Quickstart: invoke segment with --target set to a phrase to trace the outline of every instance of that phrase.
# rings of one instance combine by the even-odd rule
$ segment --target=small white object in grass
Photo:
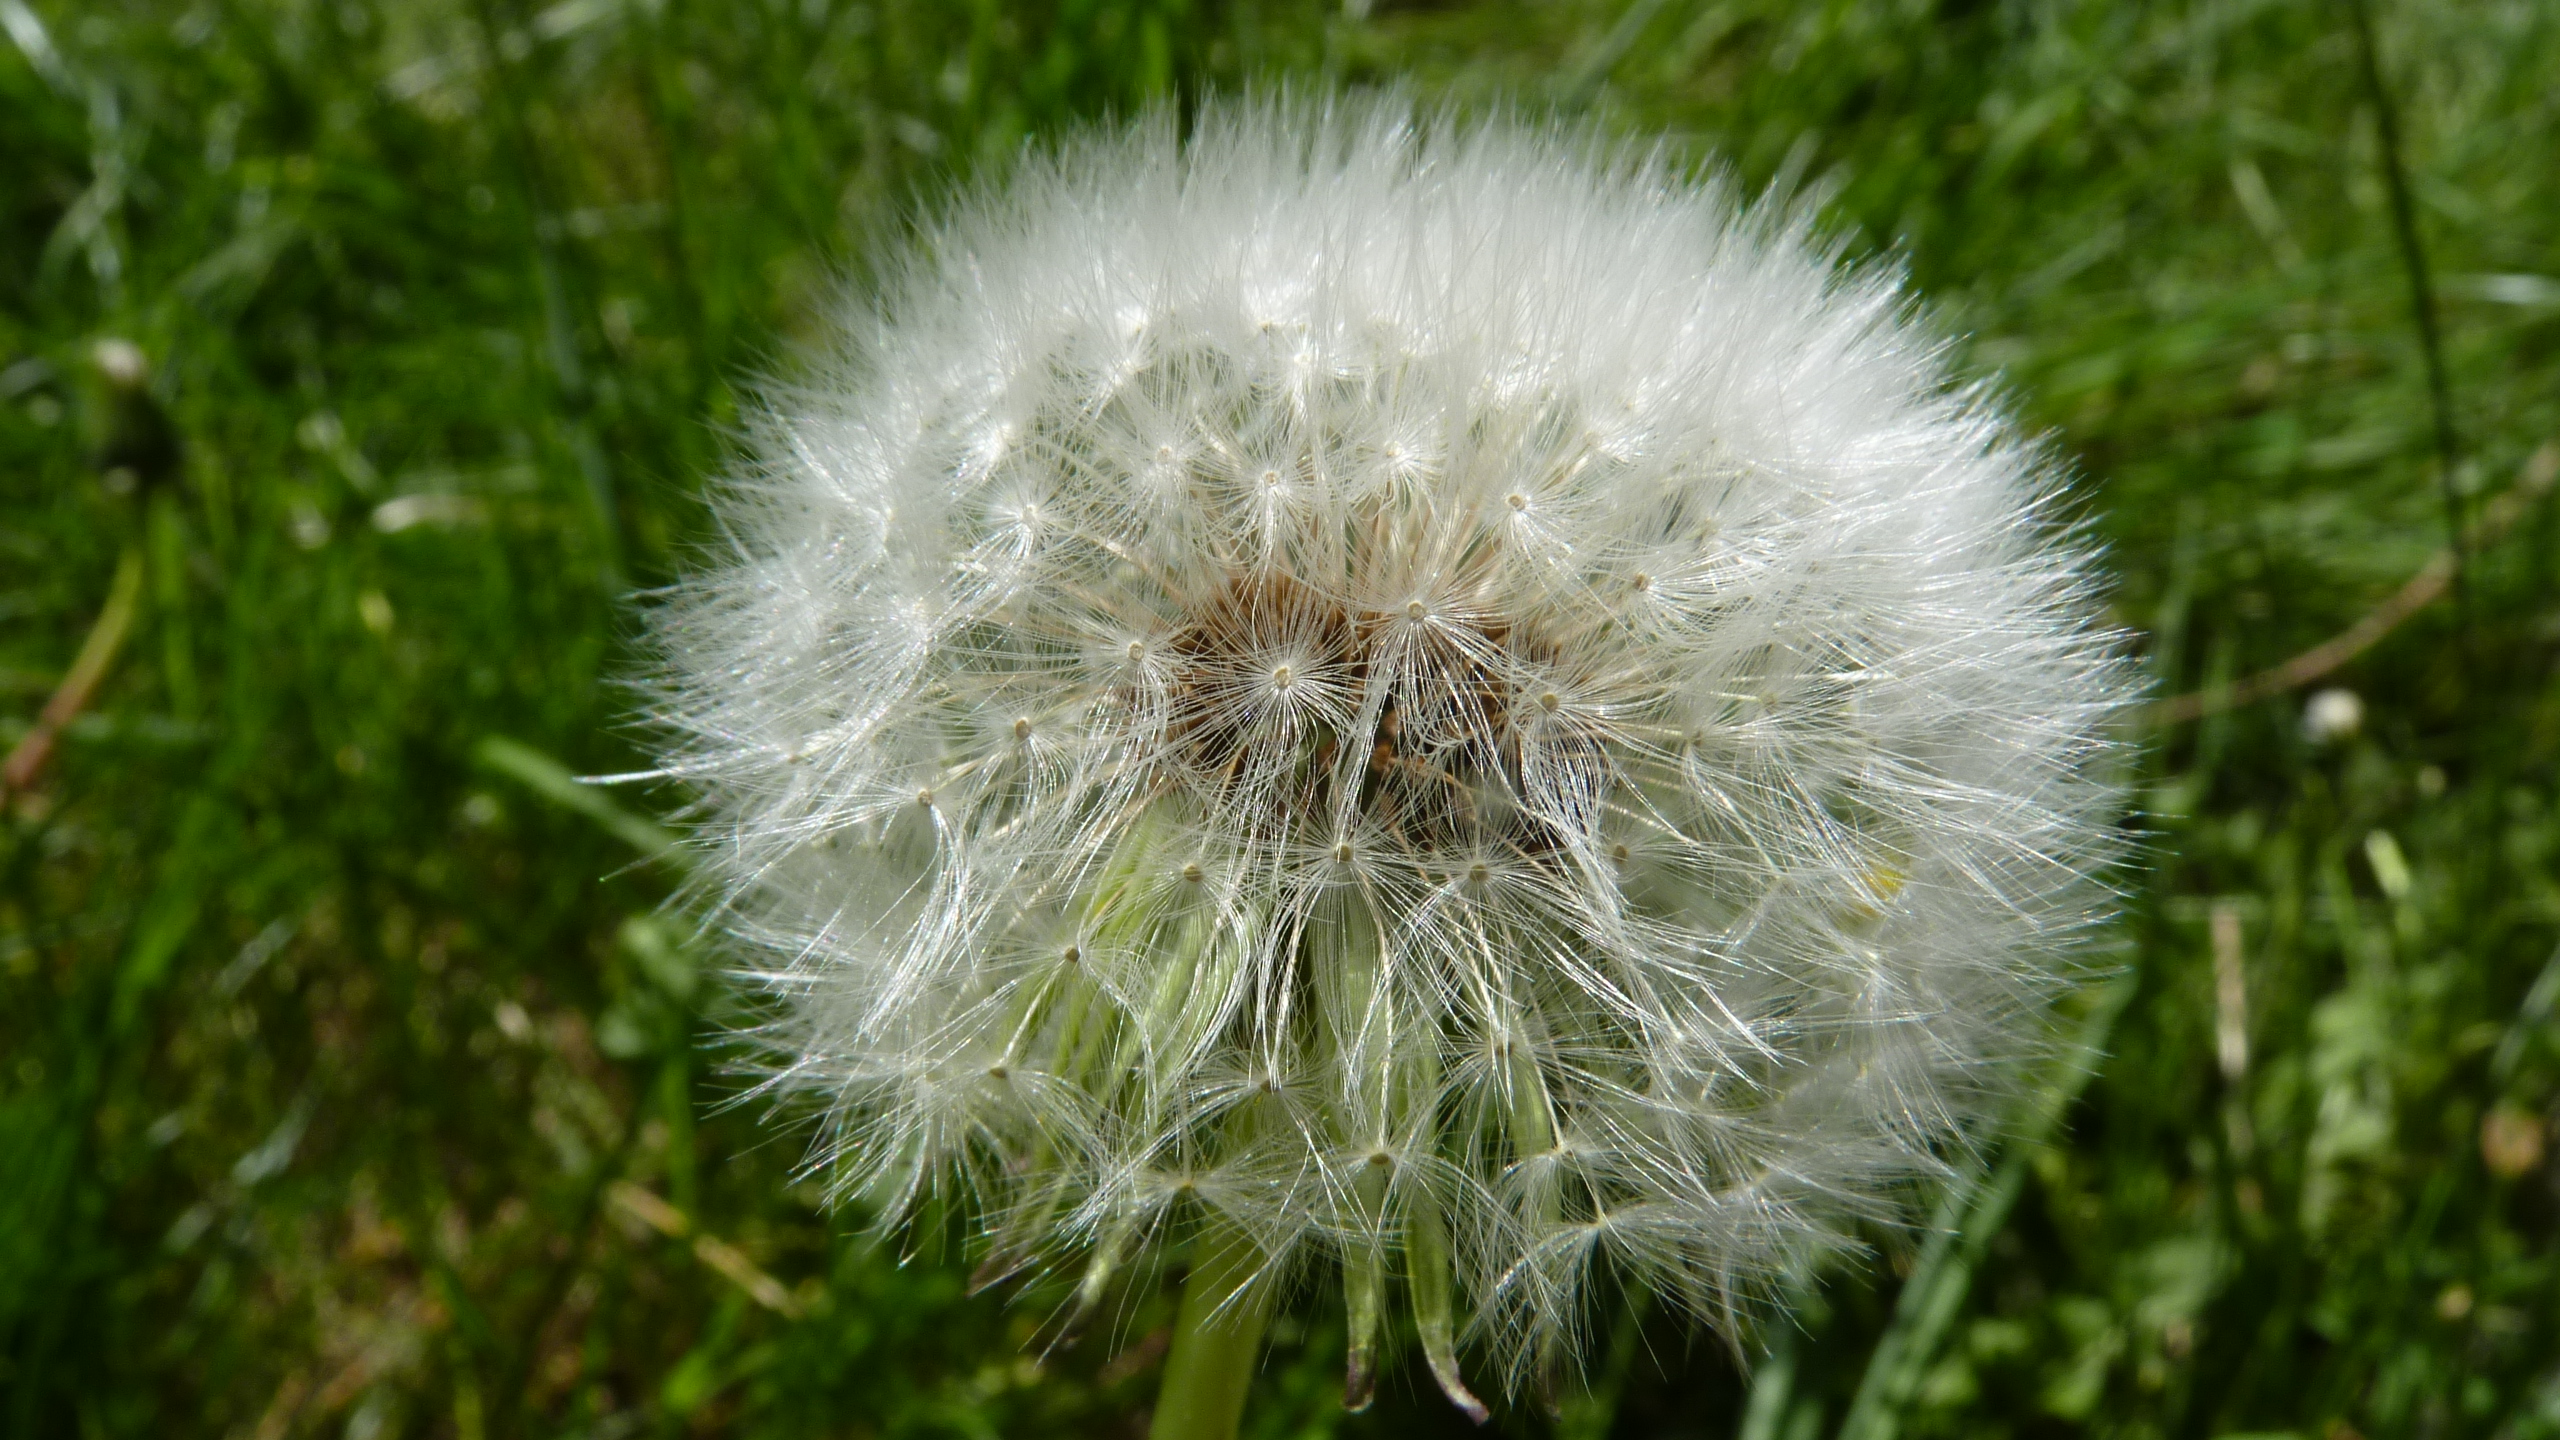
[[[115,386],[126,389],[137,388],[149,378],[149,361],[144,351],[135,343],[120,337],[104,337],[94,343],[91,350],[92,359],[102,376]]]
[[[2315,745],[2324,745],[2350,738],[2360,730],[2364,715],[2364,704],[2355,691],[2341,687],[2330,687],[2315,693],[2304,706],[2301,723],[2304,737]]]
[[[1086,1253],[1096,1292],[1135,1243],[1217,1220],[1290,1274],[1407,1275],[1433,1371],[1460,1398],[1447,1295],[1508,1381],[1570,1351],[1596,1274],[1634,1275],[1730,1327],[1799,1266],[1961,1165],[2081,971],[2075,946],[2110,906],[2089,875],[2117,854],[2114,717],[2137,683],[2097,616],[2093,559],[2059,515],[2064,475],[1983,390],[1960,385],[1889,269],[1847,266],[1793,214],[1739,211],[1728,189],[1576,132],[1423,120],[1397,104],[1262,103],[1092,132],[956,203],[839,324],[837,350],[767,397],[751,458],[722,498],[725,555],[656,614],[667,769],[702,795],[701,873],[774,996],[770,1084],[825,1111],[818,1168],[894,1224],[955,1185],[982,1204],[1002,1269]]]
[[[394,534],[423,523],[453,525],[476,522],[484,518],[484,507],[476,497],[460,494],[428,492],[396,496],[377,505],[371,513],[371,523],[381,533]]]

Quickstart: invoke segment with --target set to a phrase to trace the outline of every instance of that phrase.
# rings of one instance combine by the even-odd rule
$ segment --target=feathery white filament
[[[2048,518],[2058,477],[1979,392],[1957,387],[1888,275],[1838,267],[1788,222],[1742,217],[1716,185],[1522,126],[1422,124],[1394,104],[1219,109],[1184,140],[1162,119],[1074,143],[950,212],[815,380],[775,398],[724,510],[736,547],[660,614],[675,768],[706,796],[705,856],[777,995],[777,1083],[827,1102],[826,1166],[898,1217],[944,1177],[969,1179],[1004,1262],[1090,1247],[1100,1276],[1144,1237],[1216,1212],[1277,1257],[1442,1264],[1507,1370],[1559,1349],[1601,1257],[1719,1317],[1911,1181],[1943,1173],[2070,973],[2069,940],[2100,912],[2086,875],[2110,853],[2105,721],[2131,682],[2093,616],[2087,561]]]

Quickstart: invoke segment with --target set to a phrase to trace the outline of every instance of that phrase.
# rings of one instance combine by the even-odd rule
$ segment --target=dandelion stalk
[[[1890,274],[1841,267],[1788,215],[1739,213],[1721,187],[1571,134],[1430,120],[1378,102],[1239,104],[1087,134],[952,206],[805,381],[770,393],[752,460],[721,503],[734,551],[659,612],[668,772],[700,789],[699,875],[773,999],[770,1085],[824,1109],[816,1166],[893,1226],[956,1191],[984,1218],[982,1284],[1046,1270],[1072,1282],[1069,1325],[1107,1305],[1153,1244],[1195,1247],[1155,1433],[1230,1434],[1283,1275],[1339,1286],[1348,1324],[1344,1404],[1368,1403],[1401,1302],[1435,1383],[1480,1422],[1479,1384],[1558,1395],[1607,1275],[1726,1325],[1975,1144],[2080,971],[2117,803],[2108,728],[2133,682],[2096,612],[2091,563],[2052,519],[2060,480],[1985,395],[1955,386]]]
[[[1151,1440],[1229,1440],[1236,1434],[1271,1309],[1271,1286],[1257,1283],[1267,1259],[1247,1236],[1233,1226],[1214,1226],[1202,1235],[1184,1288],[1150,1430]]]

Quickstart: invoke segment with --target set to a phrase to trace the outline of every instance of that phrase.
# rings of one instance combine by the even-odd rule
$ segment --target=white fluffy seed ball
[[[2118,806],[2106,729],[2132,681],[2094,610],[2090,557],[2052,517],[2060,477],[1980,390],[1958,385],[1889,273],[1841,266],[1793,220],[1740,212],[1723,188],[1572,133],[1416,119],[1406,106],[1278,102],[1215,108],[1184,138],[1162,117],[1069,143],[943,213],[805,382],[772,394],[748,465],[720,501],[732,547],[658,614],[671,767],[702,794],[701,853],[777,1007],[773,1084],[823,1101],[822,1168],[893,1221],[957,1178],[986,1215],[993,1267],[1081,1263],[1090,1297],[1143,1246],[1222,1224],[1251,1236],[1279,1274],[1341,1277],[1359,1397],[1380,1295],[1407,1295],[1443,1384],[1464,1397],[1448,1336],[1471,1331],[1507,1381],[1567,1354],[1596,1261],[1733,1323],[1737,1306],[1961,1155],[2073,978]]]

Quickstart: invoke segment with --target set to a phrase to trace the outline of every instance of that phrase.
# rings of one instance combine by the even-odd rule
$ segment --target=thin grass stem
[[[2417,329],[2430,400],[2438,484],[2445,511],[2448,542],[2453,557],[2452,588],[2466,649],[2469,643],[2470,615],[2465,509],[2458,482],[2459,449],[2428,256],[2417,223],[2406,173],[2397,106],[2381,70],[2368,0],[2345,0],[2355,37],[2361,76],[2375,110],[2381,162],[2399,252],[2408,287],[2413,320]]]

